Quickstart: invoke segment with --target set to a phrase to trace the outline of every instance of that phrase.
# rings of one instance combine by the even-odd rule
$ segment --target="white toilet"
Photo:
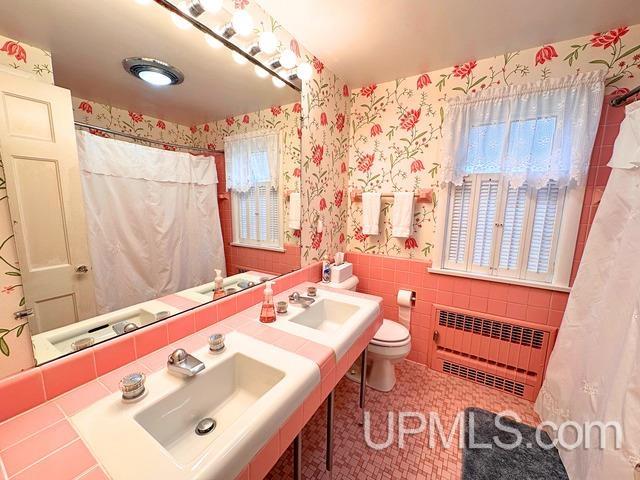
[[[396,383],[395,369],[394,364],[404,359],[411,351],[410,320],[405,321],[406,325],[390,320],[385,319],[369,344],[368,349],[367,385],[374,389],[384,392],[391,391]],[[323,284],[333,288],[356,291],[359,280],[357,276],[352,275],[344,281],[337,283],[330,282]],[[348,375],[350,379],[359,381],[359,373]],[[359,360],[356,366],[359,370]]]

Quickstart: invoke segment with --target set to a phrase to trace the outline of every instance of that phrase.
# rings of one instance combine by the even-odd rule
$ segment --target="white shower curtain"
[[[610,437],[605,449],[558,449],[571,480],[632,479],[634,466],[640,462],[640,179],[640,170],[636,167],[640,161],[640,103],[628,107],[610,166],[614,167],[592,226],[543,385],[535,406],[542,420],[559,424],[569,420],[582,424],[595,421],[618,422],[622,428],[622,449],[615,449]],[[598,445],[596,431],[592,430],[593,445]]]
[[[99,313],[104,313],[145,301],[211,281],[214,277],[214,269],[225,271],[225,261],[217,199],[217,177],[214,159],[139,145],[112,139],[102,138],[83,131],[77,131],[77,139],[90,251]]]

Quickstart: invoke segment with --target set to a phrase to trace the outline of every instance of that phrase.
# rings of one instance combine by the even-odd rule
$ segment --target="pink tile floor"
[[[407,436],[403,450],[398,447],[397,441],[387,449],[377,451],[366,446],[362,427],[357,424],[359,413],[357,402],[359,385],[343,377],[336,388],[335,398],[334,464],[333,477],[327,473],[324,466],[325,453],[326,403],[322,404],[303,431],[303,478],[317,480],[386,480],[459,479],[461,470],[461,452],[458,447],[458,434],[456,433],[450,450],[437,446],[430,449],[427,433]],[[438,413],[447,436],[457,413],[467,407],[478,407],[496,412],[511,410],[520,416],[523,423],[534,425],[539,421],[532,403],[489,388],[431,370],[420,364],[406,361],[397,366],[398,381],[394,390],[387,394],[367,389],[367,409],[371,411],[373,441],[383,442],[386,437],[387,412],[420,412],[427,416],[432,411]],[[266,478],[276,480],[292,478],[292,448],[290,447],[282,456]],[[417,421],[406,421],[405,425],[417,427]]]

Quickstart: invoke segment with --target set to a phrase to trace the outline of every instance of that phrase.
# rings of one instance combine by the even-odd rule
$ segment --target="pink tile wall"
[[[411,330],[412,338],[412,350],[408,359],[429,365],[428,351],[432,307],[434,303],[540,324],[559,327],[569,294],[527,287],[427,273],[428,262],[391,257],[385,257],[349,252],[346,258],[354,264],[354,272],[360,279],[358,291],[383,297],[383,311],[385,318],[397,320],[396,294],[399,289],[416,290],[417,302],[413,310]],[[614,142],[624,116],[624,109],[609,107],[609,95],[605,100],[591,160],[574,261],[572,280],[576,274],[588,233],[597,209],[597,203],[607,182],[611,169],[606,166],[612,154]]]
[[[598,204],[608,180],[611,170],[607,165],[612,156],[614,143],[625,115],[625,109],[620,107],[614,108],[609,105],[609,100],[614,97],[610,95],[605,98],[598,129],[591,158],[584,203],[581,215],[578,237],[571,278],[575,278],[588,233],[597,210]]]
[[[360,279],[358,291],[383,297],[383,317],[393,320],[398,320],[396,296],[399,289],[415,290],[417,298],[411,317],[412,350],[409,355],[409,359],[429,366],[428,356],[432,326],[432,310],[433,304],[448,306],[556,327],[560,325],[568,294],[535,288],[428,273],[429,262],[425,261],[386,257],[349,252],[346,259],[354,264],[354,272]]]
[[[167,345],[190,335],[219,321],[227,318],[261,301],[263,289],[260,285],[219,301],[214,302],[193,310],[104,343],[80,353],[70,355],[33,369],[0,380],[0,422],[65,393],[97,378],[110,373],[123,366],[143,357],[148,359],[151,352],[157,352],[159,361],[163,366],[169,352],[162,351]],[[306,281],[316,282],[320,280],[320,263],[315,263],[302,269],[277,278],[273,293],[278,294],[296,285]]]

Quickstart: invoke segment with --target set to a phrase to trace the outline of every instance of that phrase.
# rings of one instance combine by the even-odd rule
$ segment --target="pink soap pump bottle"
[[[259,320],[263,323],[272,323],[276,321],[276,316],[275,309],[273,301],[273,292],[272,285],[276,282],[272,281],[266,281],[265,283],[264,298],[262,306]]]

